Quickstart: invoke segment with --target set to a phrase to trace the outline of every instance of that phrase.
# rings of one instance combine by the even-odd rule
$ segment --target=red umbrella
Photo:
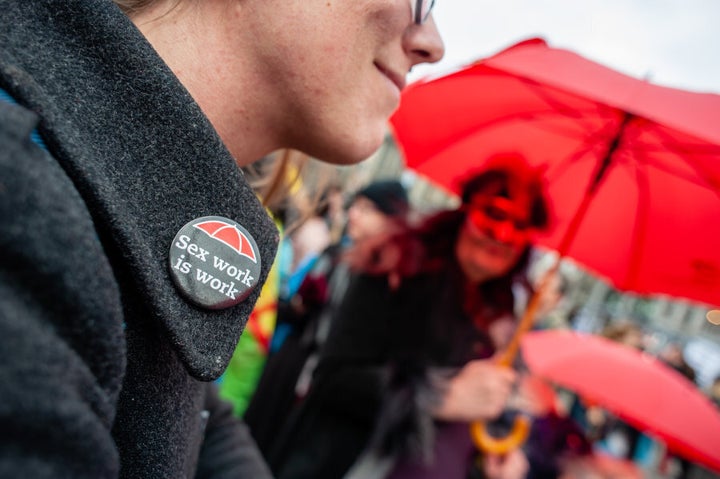
[[[720,472],[720,412],[693,383],[652,356],[601,337],[562,330],[529,331],[523,338],[521,348],[524,361],[531,372],[579,394],[613,413],[638,429],[646,431],[660,439],[676,454]]]
[[[523,42],[444,77],[416,82],[404,91],[400,107],[391,120],[396,140],[409,166],[454,193],[463,178],[481,168],[486,159],[498,153],[521,153],[532,166],[545,165],[549,199],[557,220],[553,232],[538,239],[538,243],[577,260],[621,289],[643,294],[660,293],[720,306],[720,145],[720,96],[657,86],[616,72],[571,52],[550,47],[541,39]]]

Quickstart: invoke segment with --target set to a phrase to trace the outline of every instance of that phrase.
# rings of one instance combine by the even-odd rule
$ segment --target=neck
[[[241,31],[240,10],[235,10],[224,2],[200,2],[189,4],[181,4],[172,9],[161,1],[133,16],[132,20],[196,101],[214,127],[239,166],[248,165],[282,146],[269,113],[276,110],[267,100],[274,97],[261,91],[265,82],[253,75],[253,69],[239,66],[251,64],[244,49],[239,46],[244,44]],[[227,45],[230,38],[239,39],[235,45]]]

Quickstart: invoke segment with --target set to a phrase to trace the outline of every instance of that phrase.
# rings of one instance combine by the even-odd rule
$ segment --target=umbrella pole
[[[540,298],[549,281],[559,268],[561,260],[568,248],[578,229],[581,220],[590,203],[593,193],[588,190],[570,225],[561,243],[561,254],[557,255],[554,263],[544,274],[537,289],[532,294],[524,313],[516,328],[510,341],[505,349],[499,355],[496,362],[500,365],[511,368],[515,361],[523,335],[531,328],[534,323],[535,316],[540,305]],[[475,421],[470,424],[470,436],[478,449],[488,454],[503,455],[521,446],[527,438],[530,428],[530,419],[526,416],[522,415],[517,417],[513,425],[512,430],[506,438],[496,438],[490,435],[483,421]]]
[[[558,253],[552,266],[544,273],[538,286],[532,294],[524,313],[517,325],[512,337],[510,341],[505,349],[498,358],[498,364],[511,368],[519,350],[521,338],[533,325],[537,311],[540,305],[540,299],[551,278],[558,270],[562,259],[567,252],[578,231],[581,222],[593,198],[599,179],[596,177],[591,186],[586,192],[580,205],[576,211],[562,239],[558,249]]]
[[[516,328],[510,341],[505,349],[499,356],[497,362],[503,366],[512,367],[520,347],[520,342],[523,336],[532,326],[534,322],[535,316],[540,305],[540,299],[548,283],[559,268],[562,256],[558,255],[553,264],[544,274],[540,282],[539,286],[531,296],[524,313]]]
[[[498,363],[511,368],[517,355],[522,337],[533,325],[537,311],[540,305],[540,299],[548,283],[552,277],[558,270],[562,259],[566,254],[576,235],[582,220],[593,198],[596,186],[599,181],[597,176],[591,186],[586,192],[580,205],[576,211],[560,243],[557,256],[553,264],[544,274],[538,286],[532,294],[524,313],[518,324],[508,345],[498,358]],[[602,170],[604,174],[606,168]]]
[[[508,367],[512,367],[520,347],[520,343],[523,336],[533,325],[542,294],[549,281],[559,268],[561,260],[567,252],[578,231],[582,221],[601,181],[607,172],[615,152],[619,146],[624,131],[628,123],[635,117],[631,114],[624,112],[617,132],[610,143],[607,151],[588,187],[578,208],[572,218],[558,248],[558,254],[553,265],[545,272],[538,287],[533,293],[509,343],[497,360],[498,364]],[[505,438],[495,438],[490,436],[483,421],[473,421],[470,426],[470,434],[477,448],[489,454],[502,455],[520,446],[526,439],[529,433],[529,419],[525,416],[518,416],[515,421],[511,433]]]
[[[598,187],[608,170],[614,155],[620,144],[626,126],[635,116],[626,112],[622,116],[617,132],[610,143],[607,152],[602,160],[589,185],[578,208],[572,218],[558,248],[558,255],[552,267],[548,269],[542,278],[539,286],[533,294],[523,315],[507,347],[499,357],[499,364],[511,367],[517,354],[522,336],[532,327],[540,302],[540,297],[550,279],[558,271],[561,259],[565,256],[577,234],[581,223],[594,197]]]

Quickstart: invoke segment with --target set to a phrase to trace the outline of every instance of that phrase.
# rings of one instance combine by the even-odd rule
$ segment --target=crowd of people
[[[635,462],[643,433],[578,401],[575,409],[564,408],[555,387],[496,361],[512,337],[519,301],[536,292],[528,272],[535,236],[553,226],[542,174],[513,152],[486,159],[463,179],[458,207],[418,215],[403,183],[394,178],[376,179],[351,192],[335,184],[320,192],[292,191],[298,175],[288,174],[292,151],[335,165],[351,165],[369,157],[380,145],[411,68],[441,59],[445,49],[431,13],[435,0],[369,0],[313,3],[264,0],[77,0],[0,1],[0,248],[0,343],[6,356],[0,369],[0,477],[47,478],[460,479],[641,478]],[[470,425],[480,423],[501,432],[517,417],[532,417],[527,439],[500,452],[473,442]],[[535,327],[568,327],[552,314],[565,286],[559,278]],[[629,347],[641,347],[642,330],[616,327],[602,334]],[[670,348],[662,358],[692,381],[692,369]],[[623,451],[598,451],[614,430],[624,432]],[[266,162],[274,166],[254,185],[247,171]],[[311,197],[299,215],[272,206],[284,194],[286,210]]]
[[[536,378],[523,377],[493,364],[492,355],[507,344],[519,305],[538,286],[528,276],[533,234],[549,226],[550,217],[544,203],[542,178],[515,155],[490,158],[484,169],[468,177],[459,207],[422,217],[414,212],[403,184],[394,178],[375,181],[348,195],[345,235],[316,255],[293,294],[278,301],[278,326],[280,334],[244,417],[275,477],[423,478],[442,477],[642,477],[651,460],[680,462],[679,478],[687,464],[672,456],[648,458],[659,450],[652,439],[598,407],[585,407],[580,397],[563,398],[559,392]],[[483,455],[472,442],[468,423],[507,415],[503,410],[518,406],[534,418],[527,442],[511,455]],[[553,313],[563,299],[569,281],[557,272],[545,286],[535,329],[573,327],[568,318],[559,321]],[[631,348],[643,349],[645,333],[637,322],[617,318],[598,334]],[[669,359],[677,347],[673,343],[659,356]],[[688,369],[687,363],[675,363],[679,371]]]

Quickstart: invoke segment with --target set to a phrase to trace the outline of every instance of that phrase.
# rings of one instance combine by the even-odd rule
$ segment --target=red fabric
[[[630,424],[663,440],[671,451],[692,461],[700,463],[720,473],[720,412],[696,386],[679,373],[649,355],[600,337],[561,330],[527,332],[521,343],[523,358],[531,372],[576,392],[596,404],[612,412]]]
[[[273,302],[254,308],[250,315],[246,326],[252,335],[256,340],[263,353],[267,355],[269,351],[273,331],[265,332],[261,326],[259,320],[261,315],[277,309],[277,302]]]
[[[653,85],[601,66],[569,51],[551,48],[544,41],[534,38],[449,75],[412,84],[403,93],[400,107],[390,122],[407,165],[454,194],[463,180],[482,167],[485,160],[497,153],[520,153],[533,166],[544,167],[548,194],[557,225],[548,235],[539,237],[538,244],[557,250],[596,170],[623,126],[618,148],[566,254],[612,282],[619,289],[641,293],[660,293],[720,306],[720,124],[720,96],[690,92]]]

